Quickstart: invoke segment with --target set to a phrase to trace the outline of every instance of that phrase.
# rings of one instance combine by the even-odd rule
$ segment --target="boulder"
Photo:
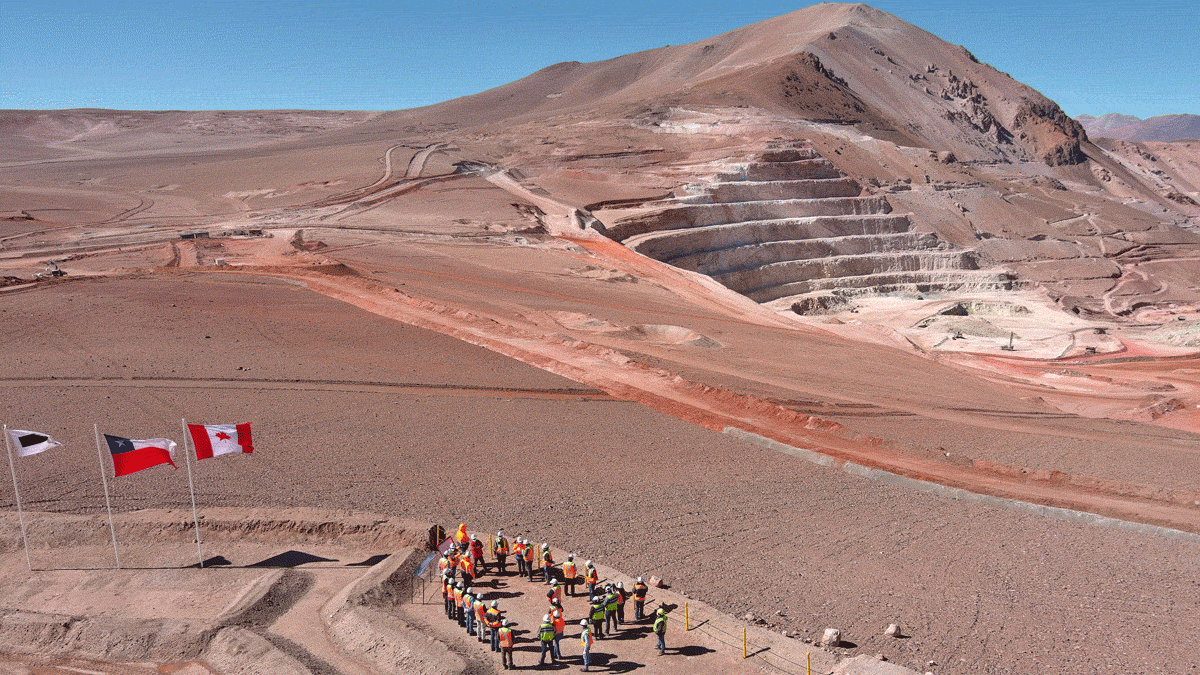
[[[826,628],[823,635],[822,644],[829,647],[837,647],[841,641],[841,633],[839,629],[833,628]]]

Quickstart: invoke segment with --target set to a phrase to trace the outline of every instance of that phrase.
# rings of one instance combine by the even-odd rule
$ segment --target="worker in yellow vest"
[[[509,628],[507,619],[503,619],[499,634],[499,642],[502,659],[502,664],[504,669],[515,669],[515,665],[513,662],[513,636],[511,628]]]
[[[553,643],[555,634],[555,629],[549,614],[543,616],[543,619],[538,631],[538,635],[541,646],[541,654],[539,660],[539,666],[543,665],[546,654],[549,652],[551,660],[551,665],[556,664],[553,647]]]
[[[589,629],[588,621],[585,619],[580,621],[581,632],[580,639],[584,672],[589,671],[590,659],[590,651],[594,641],[591,633]]]
[[[547,543],[544,542],[541,547],[541,556],[543,576],[543,581],[548,584],[552,582],[554,563],[552,554]]]
[[[568,554],[566,561],[562,564],[562,568],[563,583],[568,596],[574,597],[577,581],[577,571],[576,564],[573,559],[573,554]]]
[[[506,562],[509,551],[509,544],[503,533],[503,530],[499,530],[496,535],[493,546],[493,552],[497,562],[497,566],[501,575],[506,574]]]
[[[665,639],[667,619],[665,610],[659,607],[653,627],[653,631],[657,637],[657,647],[661,656],[665,654]]]
[[[598,639],[603,637],[603,630],[605,607],[604,599],[598,596],[593,596],[590,600],[590,617],[594,636]]]

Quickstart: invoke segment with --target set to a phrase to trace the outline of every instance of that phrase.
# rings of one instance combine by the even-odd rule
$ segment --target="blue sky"
[[[0,108],[231,109],[283,108],[393,110],[438,102],[503,84],[559,61],[595,61],[645,49],[695,41],[806,6],[813,3],[746,0],[741,2],[677,1],[470,2],[459,0],[426,3],[300,2],[286,0],[226,2],[80,2],[0,0]],[[1174,113],[1200,113],[1200,0],[1166,0],[1155,2],[996,0],[990,2],[934,0],[879,0],[871,4],[969,49],[981,59],[1056,100],[1069,115],[1119,112],[1144,117]]]

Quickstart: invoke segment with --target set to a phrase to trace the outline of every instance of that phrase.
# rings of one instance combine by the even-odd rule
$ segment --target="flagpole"
[[[19,492],[12,454],[11,443],[8,432],[8,427],[4,425],[3,430],[10,468],[12,475],[16,503],[18,510],[21,529],[28,569],[32,571],[30,556]]]
[[[183,428],[184,451],[189,481],[189,489],[191,496],[195,528],[196,540],[199,558],[199,568],[203,568],[203,558],[200,534],[198,523],[198,519],[192,474],[190,466],[190,454],[188,450],[188,441],[189,435],[185,419],[181,417],[181,424]]]
[[[116,564],[116,569],[121,569],[115,533],[115,528],[113,524],[113,520],[105,470],[98,431],[98,426],[94,424],[94,430],[98,455],[108,514]]]

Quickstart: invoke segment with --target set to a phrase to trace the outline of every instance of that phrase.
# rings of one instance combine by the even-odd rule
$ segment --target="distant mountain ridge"
[[[1116,113],[1109,113],[1098,117],[1087,115],[1079,115],[1073,119],[1082,124],[1090,137],[1107,138],[1130,141],[1152,141],[1165,142],[1181,140],[1200,139],[1200,115],[1190,114],[1179,114],[1165,115],[1142,119],[1135,116]]]

